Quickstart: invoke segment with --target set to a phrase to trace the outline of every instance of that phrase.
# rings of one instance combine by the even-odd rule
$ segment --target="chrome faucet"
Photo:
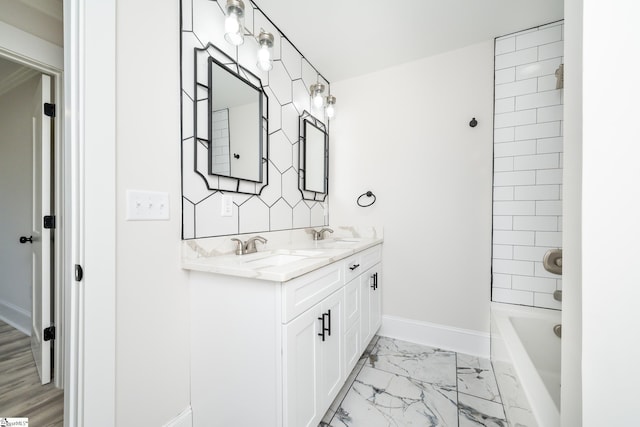
[[[230,239],[237,242],[236,250],[235,251],[236,255],[241,255],[255,253],[257,252],[256,241],[266,244],[268,240],[260,236],[256,236],[249,239],[243,243],[242,240],[235,238]]]
[[[326,232],[333,233],[334,231],[330,228],[322,228],[320,231],[312,230],[313,234],[313,240],[315,241],[324,239],[324,233]]]

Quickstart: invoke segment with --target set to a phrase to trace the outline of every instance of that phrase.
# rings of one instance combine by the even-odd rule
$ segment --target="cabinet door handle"
[[[376,273],[378,272],[374,273],[374,290],[377,290],[378,286],[378,273]]]
[[[331,336],[331,310],[329,309],[326,314],[328,318],[328,327],[327,331],[329,336]],[[324,314],[323,315],[324,317]]]
[[[361,264],[355,264],[352,266],[348,268],[353,271],[353,270],[357,269],[360,265]]]
[[[322,324],[321,329],[321,333],[316,334],[321,337],[323,342],[325,341],[325,322],[324,318],[325,314],[321,314],[323,315],[317,319],[320,320],[321,320]]]

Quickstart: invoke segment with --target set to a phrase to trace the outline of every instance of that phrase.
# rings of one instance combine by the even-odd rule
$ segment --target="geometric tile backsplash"
[[[245,1],[245,27],[255,35],[262,29],[274,35],[273,69],[266,73],[256,66],[257,41],[252,36],[245,36],[245,42],[236,48],[224,40],[224,0],[181,0],[181,74],[182,232],[182,239],[189,239],[302,228],[328,225],[328,202],[303,200],[298,186],[299,148],[299,117],[306,111],[325,123],[323,111],[312,106],[309,97],[309,87],[318,81],[328,88],[329,84],[287,38],[282,36],[269,19],[250,1]],[[222,190],[210,190],[201,173],[196,171],[196,152],[207,149],[194,138],[194,50],[204,48],[210,43],[260,79],[268,100],[269,113],[268,185],[258,194],[244,194]],[[233,216],[221,216],[222,195],[233,197]],[[198,162],[207,156],[198,154]]]
[[[561,276],[546,272],[542,263],[545,252],[551,248],[562,248],[563,89],[556,89],[556,70],[563,62],[563,21],[496,38],[495,43],[494,165],[493,210],[492,301],[556,309],[561,309],[561,303],[553,299],[553,292],[561,287]]]

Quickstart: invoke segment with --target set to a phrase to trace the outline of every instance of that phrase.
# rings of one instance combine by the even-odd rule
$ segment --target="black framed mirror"
[[[194,48],[194,103],[193,125],[196,135],[194,143],[194,171],[205,181],[207,189],[247,194],[259,195],[268,184],[269,172],[268,164],[269,124],[268,98],[259,78],[236,62],[227,54],[210,43],[204,48]]]
[[[263,165],[262,160],[263,154],[262,150],[263,146],[261,89],[239,75],[233,73],[226,67],[210,56],[208,61],[209,83],[209,156],[208,160],[209,174],[222,176],[256,182],[262,182]]]
[[[299,166],[299,187],[304,200],[324,201],[328,193],[329,157],[329,141],[327,129],[324,123],[319,120],[309,113],[305,111],[300,117],[299,122],[300,143]]]

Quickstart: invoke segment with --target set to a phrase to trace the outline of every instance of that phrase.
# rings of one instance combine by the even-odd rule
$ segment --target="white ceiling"
[[[0,20],[20,29],[44,39],[59,46],[63,46],[63,0],[0,0]]]
[[[313,0],[254,0],[258,6],[329,81],[337,81],[488,40],[498,36],[559,20],[563,18],[563,0]]]
[[[32,69],[11,61],[4,58],[0,58],[0,96],[2,96],[16,87],[39,74],[38,72]]]

